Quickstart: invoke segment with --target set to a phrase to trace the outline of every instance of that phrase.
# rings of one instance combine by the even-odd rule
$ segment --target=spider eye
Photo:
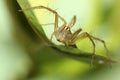
[[[70,30],[70,28],[68,27],[63,28],[66,30]]]

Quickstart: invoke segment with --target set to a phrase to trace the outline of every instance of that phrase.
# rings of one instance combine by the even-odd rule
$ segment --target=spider
[[[71,32],[71,28],[75,25],[76,21],[76,16],[73,16],[73,17],[70,22],[71,23],[67,24],[66,20],[62,17],[54,10],[50,8],[43,6],[34,6],[36,7],[32,7],[24,10],[35,9],[44,9],[49,11],[55,15],[55,16],[54,31],[51,36],[51,41],[54,35],[55,36],[57,41],[62,42],[64,44],[66,45],[64,46],[75,46],[75,42],[81,39],[88,38],[89,38],[89,39],[91,42],[93,46],[93,54],[95,54],[95,45],[94,40],[96,40],[102,43],[103,43],[104,46],[107,51],[107,48],[104,40],[98,38],[93,36],[86,32],[84,32],[80,34],[79,33],[83,30],[80,28],[76,31],[73,33]],[[60,19],[63,23],[63,24],[60,28],[58,25],[58,19]],[[22,11],[21,9],[20,11]]]

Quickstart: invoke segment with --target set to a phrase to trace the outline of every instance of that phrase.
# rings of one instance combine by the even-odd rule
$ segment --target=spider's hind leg
[[[108,49],[104,40],[101,39],[93,36],[91,34],[91,38],[93,38],[93,39],[98,41],[102,43],[103,43],[104,47],[108,53]]]
[[[91,61],[91,66],[92,66],[95,54],[95,42],[93,41],[93,37],[86,32],[84,32],[82,33],[76,37],[73,41],[74,42],[75,42],[82,39],[89,38],[92,43],[93,47],[93,53]]]
[[[95,54],[95,43],[92,38],[91,35],[90,35],[86,32],[84,32],[82,33],[75,38],[74,38],[73,42],[75,42],[82,39],[89,38],[92,43],[93,47],[93,54]]]
[[[73,42],[77,42],[75,41],[80,40],[85,38],[89,38],[93,45],[93,54],[91,62],[91,66],[93,63],[93,62],[95,54],[95,44],[93,40],[96,40],[102,43],[103,43],[104,46],[107,52],[108,52],[108,50],[106,44],[104,40],[98,38],[91,35],[86,32],[83,32],[83,33],[79,35],[75,38]]]

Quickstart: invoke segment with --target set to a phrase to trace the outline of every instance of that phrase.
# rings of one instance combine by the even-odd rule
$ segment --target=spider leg
[[[65,25],[66,26],[67,23],[66,22],[63,17],[62,17],[54,10],[50,8],[43,6],[34,6],[36,7],[26,8],[28,9],[19,10],[20,12],[23,11],[33,9],[45,9],[53,13],[54,15],[55,13],[55,21],[54,26],[54,30],[53,35],[56,30],[57,32],[58,24],[58,18],[60,18],[63,22],[62,29]]]
[[[54,25],[56,23],[49,23],[45,24],[40,24],[46,26],[50,25]]]
[[[74,43],[78,40],[84,39],[85,38],[89,38],[93,45],[93,54],[91,62],[91,66],[93,64],[93,60],[95,55],[94,56],[95,52],[95,44],[93,40],[93,39],[99,41],[104,44],[105,49],[108,51],[107,47],[105,43],[105,41],[91,35],[86,32],[85,32],[81,34],[80,35],[73,39],[73,43]]]
[[[108,54],[108,49],[104,40],[98,38],[91,35],[91,39],[92,37],[93,39],[101,42],[102,43],[103,43],[105,50],[106,48],[106,50]],[[91,62],[92,65],[93,61],[94,55]],[[106,54],[107,56],[109,55],[107,54]],[[108,63],[108,64],[112,65],[109,63]]]
[[[79,35],[74,39],[73,40],[74,45],[76,41],[79,40],[86,38],[89,38],[92,43],[93,47],[93,55],[91,61],[91,66],[92,66],[94,58],[95,52],[95,44],[91,36],[92,35],[90,35],[86,32],[84,32]]]
[[[46,26],[55,24],[53,23],[49,23],[45,24],[40,24]],[[52,42],[53,35],[54,37],[55,32],[53,32],[50,39]]]
[[[52,42],[53,35],[54,37],[55,32],[53,32],[50,39]]]
[[[76,16],[73,16],[73,17],[68,25],[68,27],[72,28],[75,24],[76,22]]]
[[[98,38],[91,35],[91,39],[92,37],[93,39],[101,42],[102,44],[103,42],[104,47],[108,53],[108,49],[104,40]]]
[[[20,13],[22,11],[33,9],[45,9],[53,13],[54,15],[55,13],[55,25],[54,23],[55,27],[55,31],[58,27],[58,16],[63,22],[65,26],[67,24],[65,20],[63,19],[65,18],[63,18],[54,10],[50,8],[43,6],[34,6],[36,7],[31,7],[26,9],[20,10],[19,9]]]
[[[108,53],[108,50],[105,41],[101,39],[99,39],[99,38],[95,37],[87,33],[87,32],[85,32],[79,35],[79,36],[77,37],[76,33],[79,34],[76,31],[75,34],[76,36],[74,38],[73,42],[74,42],[80,39],[83,39],[88,37],[91,41],[93,45],[93,47],[95,48],[95,44],[93,40],[93,39],[101,42],[101,43],[103,43],[104,47]],[[93,49],[93,53],[95,53],[95,49]],[[76,38],[75,38],[76,37]]]
[[[86,38],[89,38],[92,43],[93,47],[93,54],[95,54],[95,44],[91,36],[92,35],[90,35],[86,32],[84,32],[82,33],[72,40],[72,43],[74,43],[79,40]]]
[[[71,42],[72,41],[78,36],[78,35],[82,30],[80,27],[79,29],[72,34]]]

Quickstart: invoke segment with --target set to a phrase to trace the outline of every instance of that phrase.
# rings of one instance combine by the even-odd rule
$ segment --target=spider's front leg
[[[54,27],[54,31],[51,37],[52,38],[55,32],[56,30],[57,32],[58,26],[58,18],[62,20],[63,21],[63,25],[61,26],[66,26],[67,23],[66,22],[63,17],[62,17],[54,10],[50,8],[43,6],[37,6],[28,8],[20,10],[19,9],[20,12],[23,11],[34,9],[44,9],[49,11],[53,13],[54,15],[55,13],[55,20]]]

